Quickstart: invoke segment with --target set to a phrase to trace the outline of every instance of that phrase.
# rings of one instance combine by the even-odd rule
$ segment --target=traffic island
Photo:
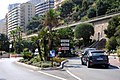
[[[57,70],[65,68],[64,67],[64,65],[67,61],[68,63],[68,60],[64,58],[53,58],[53,64],[52,66],[51,61],[40,61],[36,58],[32,58],[31,60],[27,59],[22,59],[18,61],[18,62],[23,64],[37,67],[42,70]]]

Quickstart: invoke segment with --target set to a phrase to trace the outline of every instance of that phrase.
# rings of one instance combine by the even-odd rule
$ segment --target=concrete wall
[[[97,40],[102,38],[106,38],[106,36],[104,32],[105,29],[107,29],[109,19],[105,20],[103,20],[95,22],[93,22],[95,32],[93,37],[91,38]]]

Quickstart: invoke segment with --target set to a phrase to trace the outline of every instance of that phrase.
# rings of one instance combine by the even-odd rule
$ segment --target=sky
[[[27,0],[1,0],[0,3],[0,20],[4,18],[5,18],[5,16],[8,11],[8,6],[9,4],[18,3],[23,3],[29,1]]]

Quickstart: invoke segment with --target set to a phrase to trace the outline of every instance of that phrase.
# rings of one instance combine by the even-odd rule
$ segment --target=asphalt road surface
[[[80,58],[72,58],[74,59],[69,59],[69,62],[66,67],[67,67],[67,69],[71,74],[76,76],[79,80],[120,80],[120,69],[117,67],[113,65],[111,66],[107,69],[103,68],[105,67],[99,66],[95,66],[92,68],[88,68],[84,65],[81,65],[81,63]]]
[[[7,58],[9,59],[6,58],[4,59],[0,59],[0,80],[66,80],[63,78],[51,75],[46,75],[44,72],[44,74],[38,71],[34,71],[21,66],[14,64],[14,61],[17,60],[13,58],[11,59]]]
[[[0,59],[0,80],[120,80],[120,69],[115,66],[110,66],[109,69],[105,69],[105,68],[101,66],[102,67],[96,67],[96,66],[92,68],[88,68],[84,65],[81,65],[80,58],[73,58],[68,60],[70,61],[66,64],[64,69],[62,70],[45,70],[41,71],[41,70],[36,71],[29,69],[26,68],[22,66],[14,64],[14,60],[15,61],[17,60],[14,58],[10,59]]]

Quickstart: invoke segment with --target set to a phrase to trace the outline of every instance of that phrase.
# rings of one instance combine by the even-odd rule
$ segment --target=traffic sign
[[[69,42],[69,39],[61,39],[61,42]]]
[[[62,47],[61,51],[62,50],[69,50],[69,47]]]
[[[69,46],[71,44],[67,43],[61,43],[61,46]]]
[[[55,57],[55,50],[51,50],[50,53],[50,57]]]

